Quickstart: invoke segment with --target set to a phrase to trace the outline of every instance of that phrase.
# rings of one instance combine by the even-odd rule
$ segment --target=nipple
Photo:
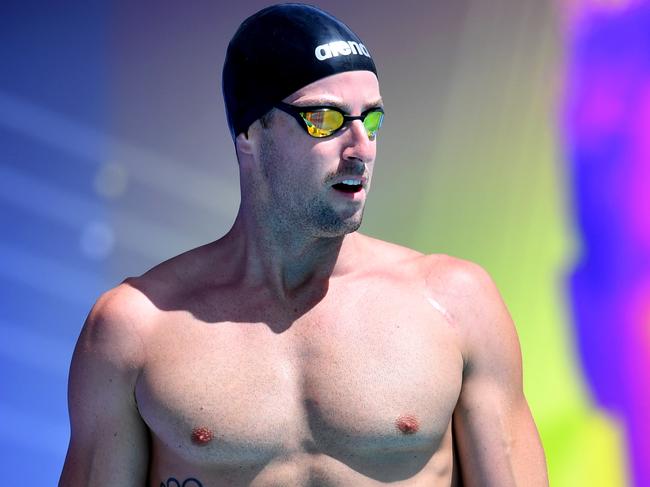
[[[213,438],[213,434],[211,430],[206,427],[197,427],[192,430],[191,438],[193,443],[198,446],[204,446],[208,444]]]
[[[411,415],[400,415],[395,422],[396,426],[402,433],[407,434],[412,434],[416,433],[419,429],[419,424],[416,417]]]

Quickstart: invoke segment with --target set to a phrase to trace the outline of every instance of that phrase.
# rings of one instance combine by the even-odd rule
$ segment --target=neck
[[[241,280],[252,286],[262,286],[268,288],[280,299],[289,299],[306,290],[319,292],[327,289],[329,279],[350,272],[353,268],[353,256],[358,243],[358,235],[354,233],[342,236],[326,237],[309,235],[299,226],[292,227],[282,223],[282,217],[252,211],[243,201],[236,219],[226,237],[238,251],[239,259],[238,270]]]

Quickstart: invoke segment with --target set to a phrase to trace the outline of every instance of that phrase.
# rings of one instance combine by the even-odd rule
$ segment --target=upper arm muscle
[[[483,486],[548,485],[544,455],[534,422],[523,393],[521,352],[514,324],[494,284],[485,271],[472,264],[464,263],[455,279],[455,283],[464,299],[457,307],[464,333],[465,363],[461,393],[453,417],[464,483],[470,486]]]
[[[144,350],[131,307],[134,303],[127,290],[118,288],[101,297],[90,312],[77,343],[72,362],[69,380],[69,405],[71,425],[71,439],[59,486],[94,485],[143,485],[146,480],[148,457],[148,441],[147,430],[138,412],[134,394],[135,382],[144,359]]]

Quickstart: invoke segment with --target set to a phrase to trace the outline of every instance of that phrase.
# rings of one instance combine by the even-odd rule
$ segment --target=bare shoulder
[[[147,298],[145,294],[140,291],[140,288],[145,285],[150,285],[151,279],[150,280],[143,276],[139,277],[132,277],[126,278],[123,282],[111,289],[103,293],[96,302],[91,311],[91,316],[114,317],[127,319],[132,315],[141,315],[152,311],[152,303]]]
[[[360,252],[364,257],[366,264],[373,269],[380,269],[384,272],[394,269],[395,271],[402,270],[409,272],[418,267],[418,262],[425,255],[420,252],[404,246],[357,233],[357,240]]]
[[[85,323],[77,346],[79,354],[86,355],[82,352],[92,352],[92,357],[105,360],[124,367],[136,367],[142,364],[145,354],[143,339],[151,326],[156,311],[150,300],[139,290],[135,286],[136,279],[131,278],[102,294],[97,300],[90,311]]]
[[[493,280],[487,271],[479,265],[473,262],[443,254],[430,254],[422,257],[421,262],[422,269],[426,274],[427,283],[432,290],[440,292],[444,290],[448,294],[455,296],[469,306],[475,302],[485,304],[484,300],[492,300],[500,296]]]
[[[466,362],[482,354],[503,353],[507,352],[516,355],[520,352],[515,326],[494,280],[484,268],[473,262],[443,254],[423,255],[419,260],[420,271],[424,276],[426,292],[447,311],[449,316],[457,326],[463,337],[463,352]]]
[[[444,254],[424,254],[406,247],[364,236],[361,241],[372,275],[389,276],[392,281],[406,283],[410,286],[420,287],[433,307],[443,314],[451,322],[456,325],[462,337],[464,358],[492,352],[498,353],[499,349],[505,346],[508,352],[517,355],[519,348],[515,328],[507,308],[493,279],[484,268],[473,262]],[[494,337],[503,339],[497,342]]]
[[[486,297],[494,293],[496,288],[489,274],[479,265],[469,261],[443,254],[426,254],[401,245],[362,235],[361,242],[368,259],[373,265],[384,264],[389,266],[397,264],[414,278],[419,279],[424,278],[429,289],[435,292],[443,292],[459,296],[473,294],[482,289],[481,296]]]

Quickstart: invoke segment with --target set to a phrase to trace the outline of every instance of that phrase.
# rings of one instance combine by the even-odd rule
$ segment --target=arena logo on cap
[[[363,55],[370,58],[371,57],[368,50],[363,44],[352,41],[336,41],[320,45],[315,48],[315,55],[318,60],[321,61],[329,59],[333,57],[353,55]]]

